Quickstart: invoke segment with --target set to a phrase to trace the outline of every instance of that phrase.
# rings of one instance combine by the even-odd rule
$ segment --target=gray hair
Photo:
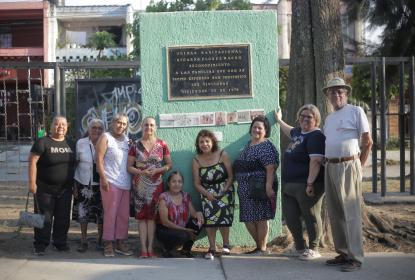
[[[309,110],[313,115],[316,121],[316,127],[318,127],[320,125],[321,121],[321,115],[318,108],[315,105],[311,104],[305,104],[298,110],[296,116],[297,114],[297,121],[299,120],[301,112],[305,110]]]
[[[104,123],[101,119],[95,118],[91,119],[88,123],[88,130],[92,128],[94,124],[98,124],[103,128],[105,128]]]
[[[105,127],[104,123],[101,119],[95,118],[91,119],[88,123],[87,128],[82,137],[88,137],[89,135],[89,131],[92,127],[93,125],[98,123],[103,129],[103,132],[105,132]]]
[[[125,118],[127,121],[127,126],[124,132],[127,131],[129,123],[129,119],[127,114],[123,113],[117,113],[113,118],[111,122],[111,129],[113,129],[113,125],[118,121],[123,118]]]

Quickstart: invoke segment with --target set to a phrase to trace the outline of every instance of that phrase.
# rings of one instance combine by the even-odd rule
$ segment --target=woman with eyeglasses
[[[317,107],[311,104],[306,104],[299,109],[297,113],[297,118],[299,126],[295,127],[290,126],[282,120],[282,112],[278,109],[275,113],[275,117],[285,135],[291,139],[290,143],[285,151],[282,167],[282,211],[288,227],[293,236],[295,245],[284,252],[286,256],[298,257],[302,260],[311,260],[321,257],[318,251],[319,242],[322,232],[321,208],[324,192],[324,173],[323,162],[325,150],[325,136],[319,128],[321,118],[320,113]],[[304,220],[308,235],[308,246],[303,237],[302,219]]]
[[[93,223],[97,224],[98,233],[97,240],[97,248],[101,248],[102,244],[102,231],[103,227],[102,204],[99,182],[99,176],[96,167],[96,159],[95,146],[99,138],[104,131],[104,123],[99,119],[91,119],[88,124],[88,129],[85,135],[85,137],[78,140],[76,146],[76,158],[77,164],[75,172],[75,183],[73,191],[74,201],[72,215],[72,219],[77,221],[80,223],[81,231],[81,241],[77,251],[83,253],[88,249],[87,232],[88,223]]]

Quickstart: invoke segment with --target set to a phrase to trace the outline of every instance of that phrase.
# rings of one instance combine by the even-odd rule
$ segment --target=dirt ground
[[[13,182],[3,183],[0,183],[0,256],[4,256],[16,258],[30,258],[31,256],[33,237],[33,230],[29,228],[19,228],[17,224],[20,211],[24,209],[26,200],[27,188],[25,184]],[[102,258],[102,251],[96,249],[96,243],[95,239],[96,229],[93,225],[90,226],[89,233],[89,250],[85,253],[79,253],[76,251],[80,238],[80,230],[79,225],[75,222],[71,222],[71,226],[69,234],[69,244],[72,250],[68,253],[61,253],[49,248],[47,254],[57,258]],[[393,221],[405,224],[415,230],[415,204],[394,204],[390,205],[369,206],[372,211],[376,211],[393,223]],[[415,248],[404,241],[396,248],[392,248],[379,243],[367,240],[365,243],[365,252],[395,251],[410,252],[415,253]],[[131,218],[128,244],[138,252],[138,239],[137,224],[135,220]],[[231,253],[242,253],[253,248],[249,248],[233,247]],[[280,246],[270,246],[271,253],[280,253],[285,249]],[[201,255],[206,251],[206,248],[194,248],[196,256]],[[334,248],[322,248],[321,251],[328,252]],[[29,205],[33,210],[33,201],[31,200]]]

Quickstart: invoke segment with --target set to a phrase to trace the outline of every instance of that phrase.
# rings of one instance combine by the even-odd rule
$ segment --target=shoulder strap
[[[222,149],[220,153],[219,160],[218,158],[218,163],[220,163],[222,156],[224,150]]]
[[[198,164],[200,167],[201,165],[198,159],[197,160],[197,156],[195,156],[194,159]]]

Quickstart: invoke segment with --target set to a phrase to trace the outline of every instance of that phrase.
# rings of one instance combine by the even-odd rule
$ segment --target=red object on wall
[[[0,69],[0,79],[13,79],[17,78],[17,71],[14,69]]]

